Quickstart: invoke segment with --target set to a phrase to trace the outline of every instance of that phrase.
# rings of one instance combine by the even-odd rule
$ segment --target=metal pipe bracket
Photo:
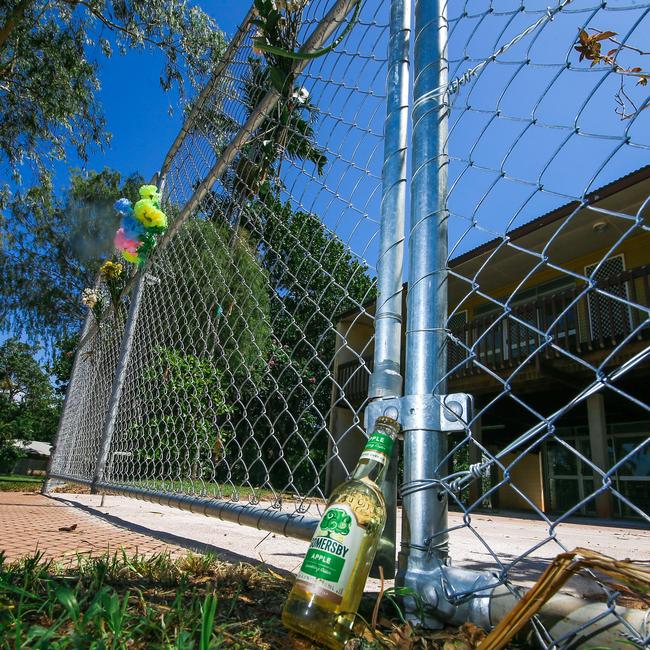
[[[364,412],[366,430],[372,427],[377,417],[384,416],[392,417],[400,422],[402,431],[423,430],[450,433],[466,431],[473,412],[473,399],[471,395],[463,393],[453,393],[440,395],[409,395],[398,398],[378,399],[369,403]]]

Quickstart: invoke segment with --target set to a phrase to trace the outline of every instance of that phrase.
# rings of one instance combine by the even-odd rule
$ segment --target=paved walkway
[[[100,554],[124,547],[128,552],[149,554],[164,551],[174,554],[192,551],[215,553],[225,560],[267,564],[280,571],[296,572],[309,545],[305,542],[160,505],[117,496],[107,496],[102,506],[100,495],[74,494],[56,494],[52,499],[35,494],[0,493],[0,547],[11,560],[39,549],[49,557],[68,557],[80,553]],[[562,550],[559,541],[568,549],[583,545],[616,558],[647,558],[650,541],[650,530],[618,526],[602,522],[564,523],[551,530],[543,521],[521,517],[494,515],[473,515],[470,526],[464,526],[460,513],[450,513],[450,548],[454,566],[495,572],[507,567],[511,579],[523,586],[531,586],[553,557]],[[568,590],[582,595],[601,592],[594,581],[578,576],[568,584]],[[369,580],[368,590],[378,589],[379,581]]]
[[[495,572],[507,567],[511,579],[524,586],[532,586],[551,559],[564,550],[558,541],[568,549],[584,546],[619,559],[631,558],[636,559],[647,558],[650,545],[650,530],[618,525],[600,521],[562,523],[550,531],[548,524],[536,519],[517,516],[476,514],[471,517],[471,525],[465,526],[461,514],[452,512],[450,516],[450,547],[453,564],[460,567]],[[118,496],[106,496],[104,506],[100,505],[101,497],[87,494],[57,494],[56,497],[114,523],[149,535],[164,536],[173,543],[200,551],[210,551],[225,559],[265,563],[279,570],[296,572],[309,545],[305,542],[156,504]],[[578,594],[601,593],[594,580],[577,576],[569,583],[568,590]],[[367,589],[372,590],[379,588],[379,581],[368,580]]]
[[[175,554],[185,551],[178,546],[163,539],[142,534],[99,518],[81,509],[69,506],[57,500],[32,493],[0,492],[0,550],[4,551],[8,562],[39,550],[47,558],[59,559],[74,558],[77,553],[99,555],[124,549],[130,554],[152,554],[165,551]]]

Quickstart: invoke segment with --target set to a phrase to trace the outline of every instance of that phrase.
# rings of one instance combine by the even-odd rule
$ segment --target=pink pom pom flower
[[[119,250],[128,252],[134,254],[138,251],[137,250],[141,244],[141,242],[137,240],[127,238],[124,232],[124,228],[119,228],[115,235],[114,241],[115,247]]]

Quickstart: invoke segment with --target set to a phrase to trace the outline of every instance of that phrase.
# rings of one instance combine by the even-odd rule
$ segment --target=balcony
[[[650,338],[650,328],[639,328],[646,320],[646,314],[632,305],[648,303],[650,266],[647,265],[623,272],[598,282],[596,286],[608,295],[591,291],[586,293],[577,286],[540,297],[534,300],[512,306],[507,316],[501,307],[494,313],[479,317],[451,329],[452,338],[463,343],[451,341],[448,350],[448,366],[452,378],[484,373],[482,366],[494,371],[563,358],[570,361],[571,355],[581,357],[600,351],[611,350],[630,338],[640,341]],[[467,348],[472,349],[477,363],[467,363],[468,352]]]
[[[647,305],[650,298],[650,264],[634,269],[623,271],[598,282],[596,286],[608,295],[591,291],[586,294],[578,286],[545,295],[533,300],[512,306],[509,314],[505,315],[502,308],[451,328],[451,336],[448,348],[449,389],[472,390],[472,378],[481,375],[489,379],[484,367],[496,373],[509,374],[515,368],[521,367],[530,371],[527,375],[518,372],[517,380],[524,381],[536,374],[539,379],[541,367],[552,368],[561,362],[564,374],[582,370],[574,358],[603,358],[623,341],[631,342],[649,340],[650,327],[640,327],[646,320],[646,314],[632,305]],[[372,359],[364,359],[363,365],[356,360],[338,366],[339,406],[359,408],[367,397],[368,381],[373,366]],[[469,361],[469,350],[473,351],[474,359]]]

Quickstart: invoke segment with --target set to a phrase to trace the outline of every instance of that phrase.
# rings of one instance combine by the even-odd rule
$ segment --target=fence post
[[[445,209],[447,174],[447,130],[448,110],[446,94],[447,72],[447,29],[445,0],[416,0],[414,27],[414,82],[412,132],[411,214],[409,245],[409,280],[407,304],[405,398],[413,405],[445,392],[447,292],[447,215]],[[447,560],[448,547],[446,498],[440,500],[435,490],[425,489],[405,495],[403,501],[402,548],[399,558],[398,583],[421,592],[422,581]],[[447,441],[440,422],[440,408],[427,410],[426,426],[404,426],[404,484],[434,479],[445,474],[445,468],[439,466],[446,453]]]
[[[103,481],[116,422],[120,402],[129,364],[142,297],[146,281],[146,275],[144,267],[140,267],[137,272],[134,286],[130,299],[130,304],[124,331],[121,342],[119,356],[105,420],[99,445],[99,449],[91,486],[91,493],[95,495],[98,491],[97,484]],[[152,184],[158,184],[158,174],[152,179]],[[159,190],[162,194],[163,179],[159,186]]]
[[[82,353],[82,349],[79,345],[76,351],[66,392],[63,406],[54,438],[52,450],[48,463],[46,473],[46,477],[41,489],[41,494],[46,495],[51,491],[55,484],[60,483],[58,480],[49,478],[54,467],[55,457],[61,451],[60,445],[63,428],[66,421],[66,416],[71,404],[71,397],[74,391],[73,386],[75,382],[75,376],[78,370],[79,361]],[[93,317],[89,309],[80,333],[79,341],[82,342],[88,331]]]
[[[371,431],[376,417],[383,414],[381,400],[399,398],[402,393],[401,358],[402,314],[402,285],[405,211],[406,203],[406,166],[409,96],[409,61],[411,0],[391,0],[391,10],[386,92],[387,100],[384,133],[384,159],[382,173],[382,191],[380,237],[377,271],[378,294],[376,303],[375,326],[374,368],[370,379],[368,396],[374,406],[367,411],[366,428]],[[382,489],[386,501],[388,516],[375,562],[375,567],[382,566],[387,577],[393,577],[395,571],[398,444],[395,449],[387,478]]]

